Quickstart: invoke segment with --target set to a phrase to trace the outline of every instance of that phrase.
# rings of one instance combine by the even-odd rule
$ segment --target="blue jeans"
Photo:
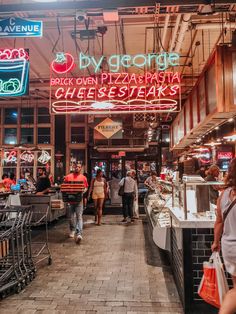
[[[76,234],[78,234],[82,235],[83,225],[83,220],[82,216],[83,212],[83,200],[79,203],[73,204],[69,204],[69,214],[70,222],[69,220],[70,231],[75,231]]]

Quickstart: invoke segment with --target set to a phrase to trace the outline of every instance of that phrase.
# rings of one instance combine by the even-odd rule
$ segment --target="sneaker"
[[[130,221],[133,222],[135,221],[134,218],[131,218]]]
[[[77,235],[75,235],[74,240],[75,238],[75,243],[77,244],[81,244],[80,243],[82,239],[82,236],[79,234]]]
[[[72,230],[69,235],[69,238],[74,238],[75,234],[74,230],[73,232]]]
[[[127,219],[125,218],[120,222],[127,222]]]

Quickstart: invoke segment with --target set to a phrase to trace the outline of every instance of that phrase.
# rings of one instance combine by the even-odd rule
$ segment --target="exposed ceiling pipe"
[[[183,42],[185,34],[188,29],[189,22],[191,17],[191,14],[184,14],[182,21],[181,27],[179,33],[175,49],[175,52],[179,52],[181,48],[181,46]]]
[[[220,29],[224,28],[222,29],[236,28],[236,24],[235,22],[231,23],[224,23],[222,26],[222,23],[218,22],[220,23],[207,23],[201,24],[203,23],[199,24],[192,24],[193,29],[199,30],[203,30],[208,29],[206,30],[215,29]]]
[[[165,50],[167,47],[167,32],[169,23],[170,15],[171,14],[167,14],[165,18],[164,29],[163,27],[162,42],[161,40],[162,44],[161,51]]]
[[[176,20],[174,30],[172,36],[171,43],[169,47],[169,50],[170,52],[173,51],[174,45],[175,45],[176,37],[180,22],[181,18],[181,14],[178,14]]]

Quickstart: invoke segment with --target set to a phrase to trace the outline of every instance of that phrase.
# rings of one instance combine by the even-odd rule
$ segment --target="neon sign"
[[[4,160],[6,163],[13,162],[11,163],[16,163],[17,159],[17,152],[14,150],[10,151],[5,151],[4,154]]]
[[[47,164],[48,162],[51,158],[51,157],[47,151],[43,150],[42,150],[41,154],[38,159],[38,161],[42,164]]]
[[[18,49],[6,49],[0,50],[0,97],[9,96],[21,96],[27,94],[28,90],[29,74],[29,60],[28,62],[29,57],[27,51],[22,48]]]
[[[23,151],[25,152],[21,153],[20,158],[21,160],[26,162],[31,163],[34,159],[34,154],[32,152],[28,151]]]
[[[84,70],[90,67],[94,70],[94,73],[97,73],[101,71],[103,63],[105,62],[108,64],[110,72],[120,72],[121,68],[127,69],[131,67],[135,67],[140,68],[148,67],[149,68],[155,64],[157,70],[164,71],[170,67],[174,67],[179,65],[179,54],[175,53],[171,53],[163,52],[164,53],[153,54],[155,53],[150,54],[124,55],[118,55],[116,54],[109,57],[101,56],[98,60],[93,56],[89,56],[79,52],[79,61],[78,66],[80,70]],[[59,73],[65,73],[69,71],[73,67],[74,63],[74,59],[72,55],[68,53],[63,53],[59,52],[61,53],[57,53],[56,59],[52,63],[52,68],[54,72]]]
[[[233,153],[231,152],[218,152],[217,157],[218,155],[218,159],[227,159],[225,160],[229,159],[232,159],[233,157]]]
[[[133,56],[127,55],[113,55],[106,59],[109,66],[110,72],[104,72],[90,76],[72,77],[68,77],[69,72],[75,67],[74,59],[69,53],[58,53],[55,60],[51,64],[50,93],[51,113],[82,113],[84,114],[97,113],[101,114],[126,112],[138,113],[136,112],[178,111],[178,99],[181,95],[180,88],[181,78],[179,72],[166,69],[170,67],[175,67],[179,65],[179,55],[175,53],[165,53],[158,54],[138,55]],[[91,66],[96,74],[98,71],[105,57],[103,56],[98,60],[92,57],[79,53],[79,69],[84,69]],[[146,72],[142,74],[118,72],[121,68],[128,68],[134,65],[137,67],[148,67],[153,66],[152,61],[156,66],[157,72]]]

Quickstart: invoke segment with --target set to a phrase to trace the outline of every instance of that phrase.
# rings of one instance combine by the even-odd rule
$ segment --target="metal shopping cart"
[[[3,298],[13,292],[19,293],[30,281],[32,281],[36,274],[36,268],[32,257],[31,244],[31,226],[32,210],[31,206],[13,206],[11,207],[0,210],[0,297]]]
[[[40,196],[32,194],[33,195],[27,196],[27,195],[21,198],[21,202],[25,205],[32,205],[32,211],[31,226],[34,227],[33,231],[35,235],[32,241],[33,261],[37,264],[47,259],[47,261],[50,266],[52,263],[52,257],[51,252],[49,247],[48,228],[49,215],[50,205],[50,197],[42,195]]]

